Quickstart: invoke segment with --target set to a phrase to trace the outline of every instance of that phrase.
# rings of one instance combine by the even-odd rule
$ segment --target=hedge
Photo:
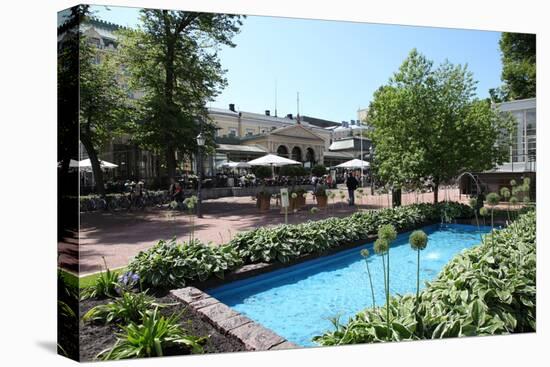
[[[128,270],[139,274],[144,287],[170,289],[184,286],[189,281],[203,281],[214,275],[222,278],[225,273],[245,263],[270,262],[278,262],[285,263],[302,255],[317,253],[357,240],[364,239],[376,233],[380,225],[392,224],[399,230],[409,229],[430,222],[441,220],[442,216],[453,217],[471,217],[473,213],[470,207],[462,204],[448,202],[436,204],[418,204],[396,208],[356,213],[344,218],[332,218],[295,225],[284,225],[268,228],[260,228],[239,234],[227,244],[219,247],[203,244],[198,241],[178,244],[174,240],[167,242],[161,241],[151,248],[138,254],[129,264]]]

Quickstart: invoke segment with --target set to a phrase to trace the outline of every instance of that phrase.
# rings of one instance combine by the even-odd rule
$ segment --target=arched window
[[[315,164],[315,153],[313,149],[311,148],[307,148],[306,153],[306,162],[311,162],[312,165]]]
[[[301,162],[302,162],[302,152],[300,148],[298,147],[294,147],[292,150],[292,158],[290,158],[296,161]]]
[[[277,155],[287,158],[289,158],[289,154],[288,150],[285,145],[280,145],[277,149]]]

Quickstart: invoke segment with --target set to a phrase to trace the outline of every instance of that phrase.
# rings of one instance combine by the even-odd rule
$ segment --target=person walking
[[[349,172],[346,180],[346,184],[348,191],[349,201],[348,199],[350,207],[355,205],[355,200],[354,193],[355,191],[358,186],[358,182],[357,180],[354,176],[352,172]]]

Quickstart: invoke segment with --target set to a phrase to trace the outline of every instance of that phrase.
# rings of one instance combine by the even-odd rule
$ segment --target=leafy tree
[[[394,188],[419,186],[426,180],[431,180],[434,191],[434,201],[438,202],[438,190],[440,183],[450,180],[462,171],[483,171],[491,168],[505,159],[507,148],[506,142],[509,136],[513,121],[510,116],[501,114],[492,109],[488,101],[482,101],[474,98],[476,83],[471,72],[464,66],[452,64],[446,61],[435,69],[432,62],[414,48],[388,83],[376,91],[369,109],[369,123],[374,128],[371,134],[376,152],[375,163],[377,177]]]
[[[176,168],[176,153],[189,156],[197,150],[196,137],[201,130],[207,141],[207,145],[213,145],[214,125],[208,119],[206,103],[214,98],[226,84],[224,73],[217,55],[221,45],[235,47],[231,39],[238,32],[242,17],[234,15],[163,10],[143,9],[141,13],[141,26],[134,30],[127,29],[120,32],[122,47],[121,57],[131,76],[130,85],[141,93],[139,119],[140,123],[136,125],[136,140],[147,149],[164,156],[169,177],[174,177]]]
[[[536,96],[536,34],[511,33],[503,32],[499,44],[503,66],[501,78],[504,83],[502,87],[490,90],[491,99],[495,102],[499,102],[519,99],[532,98]]]
[[[89,156],[98,194],[104,195],[103,173],[101,169],[98,154],[99,148],[116,134],[123,131],[128,118],[130,109],[129,100],[123,87],[122,76],[120,72],[120,67],[116,62],[113,54],[101,50],[91,45],[85,36],[81,35],[80,39],[79,62],[80,122],[80,139]]]

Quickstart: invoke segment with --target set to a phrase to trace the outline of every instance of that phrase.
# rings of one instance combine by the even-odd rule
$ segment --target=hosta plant
[[[182,243],[178,243],[174,239],[170,241],[160,241],[150,249],[141,252],[128,264],[128,270],[138,274],[142,285],[149,288],[171,289],[183,287],[188,281],[203,281],[212,276],[223,278],[225,272],[237,267],[242,263],[237,253],[232,246],[213,246],[204,244],[197,240]]]
[[[169,317],[162,316],[157,308],[144,312],[140,323],[131,322],[128,326],[124,326],[122,332],[117,335],[117,341],[113,347],[100,353],[97,357],[106,360],[116,360],[132,358],[157,357],[176,354],[191,353],[195,354],[203,352],[202,344],[204,339],[189,335],[179,324],[177,315],[173,315]]]
[[[344,324],[339,323],[335,329],[315,338],[314,341],[322,345],[334,345],[379,342],[389,340],[403,340],[434,339],[465,336],[506,334],[536,331],[536,219],[534,211],[524,214],[507,228],[496,231],[494,235],[495,252],[489,250],[487,246],[477,246],[460,253],[445,266],[435,280],[427,283],[426,288],[420,292],[417,307],[417,297],[411,294],[392,296],[387,307],[367,309],[359,313]],[[390,312],[391,323],[388,324],[387,308]],[[500,258],[500,262],[495,262],[495,254]],[[490,237],[485,235],[484,242]]]

